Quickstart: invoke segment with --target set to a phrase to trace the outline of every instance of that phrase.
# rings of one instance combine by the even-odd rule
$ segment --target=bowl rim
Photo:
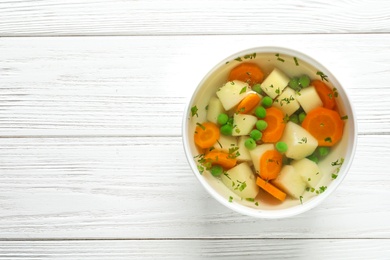
[[[286,218],[298,215],[308,211],[319,205],[331,195],[340,185],[345,178],[352,164],[355,155],[357,144],[357,132],[358,128],[356,114],[344,84],[341,84],[339,78],[334,76],[331,71],[316,59],[300,51],[293,49],[280,46],[258,46],[239,51],[223,59],[210,69],[206,75],[201,79],[185,105],[184,113],[182,123],[181,133],[183,146],[187,160],[194,175],[210,195],[220,203],[226,207],[234,211],[244,215],[262,219],[275,219]],[[352,145],[347,150],[345,156],[348,160],[344,160],[342,171],[344,174],[339,175],[337,179],[333,180],[331,185],[327,189],[327,191],[303,204],[284,209],[276,209],[272,210],[256,209],[244,206],[234,201],[230,202],[215,190],[199,172],[190,149],[190,138],[186,136],[189,129],[189,117],[191,110],[191,105],[207,79],[219,68],[227,62],[250,53],[276,53],[288,55],[292,57],[296,57],[315,67],[326,73],[332,83],[337,85],[337,91],[343,95],[345,109],[351,111],[348,115],[348,121],[351,122],[350,133],[348,137],[348,142]]]

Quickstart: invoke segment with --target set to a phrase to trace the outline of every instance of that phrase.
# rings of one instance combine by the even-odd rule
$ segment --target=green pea
[[[258,106],[255,110],[255,115],[259,118],[265,118],[266,114],[266,109],[264,107],[260,106],[259,108]]]
[[[299,116],[299,121],[301,124],[304,120],[306,116],[306,113],[305,112],[301,112],[300,114],[299,112],[298,118]]]
[[[319,157],[324,157],[328,155],[329,154],[330,148],[328,147],[318,147],[317,149],[317,153]]]
[[[229,124],[224,124],[226,125],[223,125],[220,129],[221,134],[227,136],[231,136],[233,131],[233,126]]]
[[[262,100],[262,105],[266,108],[268,108],[272,106],[273,102],[272,98],[268,96],[265,96]]]
[[[309,86],[310,84],[310,78],[306,75],[302,75],[299,79],[299,83],[301,86],[301,87],[305,88]]]
[[[256,146],[256,141],[254,139],[250,138],[248,138],[245,142],[244,144],[247,149],[249,150],[253,150]]]
[[[227,114],[223,113],[222,113],[218,115],[217,120],[218,124],[223,125],[224,125],[228,122],[229,118]]]
[[[299,78],[295,77],[291,79],[288,84],[292,89],[297,91],[301,89],[299,82]]]
[[[256,141],[258,141],[262,138],[262,134],[259,130],[255,129],[253,129],[250,133],[250,137]]]
[[[213,176],[219,176],[223,173],[223,169],[222,166],[218,165],[213,165],[210,170],[210,171]]]
[[[287,151],[288,147],[286,143],[281,141],[279,143],[278,141],[275,145],[276,150],[281,153],[285,153]]]
[[[319,160],[317,156],[313,153],[313,154],[308,156],[307,159],[308,159],[316,163],[317,165],[319,161]]]
[[[289,121],[291,121],[297,124],[299,123],[298,115],[294,114],[293,114],[289,116]]]
[[[264,131],[267,127],[268,125],[266,121],[262,120],[258,120],[256,123],[256,128],[260,131]]]
[[[262,91],[261,86],[260,84],[255,84],[254,86],[253,84],[252,90],[258,93],[259,94],[261,94]]]

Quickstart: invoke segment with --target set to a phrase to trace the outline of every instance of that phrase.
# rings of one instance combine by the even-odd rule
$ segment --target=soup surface
[[[194,145],[194,159],[198,166],[199,172],[230,202],[237,201],[248,206],[261,209],[276,208],[283,208],[308,202],[313,197],[326,192],[328,185],[337,177],[344,160],[345,149],[347,141],[344,135],[348,126],[348,115],[344,113],[343,105],[339,98],[338,91],[329,80],[326,74],[298,58],[278,53],[252,53],[227,62],[212,73],[204,82],[191,107],[189,134],[192,138]]]

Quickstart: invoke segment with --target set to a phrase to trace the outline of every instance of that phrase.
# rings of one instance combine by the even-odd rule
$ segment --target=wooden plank
[[[240,240],[231,239],[225,240],[205,240],[131,240],[65,241],[2,241],[0,245],[0,259],[7,259],[92,259],[201,259],[251,259],[255,258],[280,259],[284,258],[289,259],[333,259],[382,259],[387,259],[390,253],[390,239],[384,239],[291,239],[276,239],[266,240],[262,239]]]
[[[324,1],[296,1],[292,0],[276,1],[260,1],[253,0],[244,2],[231,0],[225,1],[174,1],[170,0],[156,1],[127,1],[123,0],[111,1],[92,0],[84,1],[22,1],[3,1],[0,5],[0,36],[14,36],[103,35],[152,35],[203,34],[252,34],[333,33],[377,33],[389,32],[390,24],[390,6],[387,0],[375,1],[375,4],[368,0],[358,2],[347,0],[334,2]]]
[[[390,238],[390,203],[388,199],[390,195],[390,176],[388,168],[388,158],[390,158],[390,136],[376,136],[364,135],[359,137],[359,144],[356,157],[349,173],[339,189],[322,204],[309,212],[289,219],[273,220],[260,220],[235,213],[216,202],[200,185],[191,171],[184,156],[180,137],[106,138],[0,138],[0,239],[53,238],[122,238],[129,239],[146,238],[350,238]]]
[[[11,38],[2,38],[0,42],[0,136],[61,136],[80,135],[139,136],[159,135],[164,136],[177,136],[181,134],[180,128],[185,104],[198,83],[206,72],[221,60],[240,50],[260,45],[274,45],[290,47],[307,53],[318,59],[344,82],[356,110],[360,134],[390,133],[390,117],[387,111],[388,98],[390,90],[387,84],[388,72],[390,68],[390,50],[388,46],[390,35],[375,34],[359,35],[283,35],[230,36],[124,37],[109,38],[105,37]]]

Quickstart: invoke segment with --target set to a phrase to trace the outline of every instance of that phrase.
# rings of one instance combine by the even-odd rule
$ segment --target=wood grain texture
[[[258,1],[254,0],[246,1],[225,0],[211,1],[184,1],[174,0],[154,1],[150,0],[138,1],[134,0],[128,1],[123,0],[107,1],[96,0],[78,1],[53,0],[45,1],[12,0],[0,2],[0,36],[38,36],[101,35],[177,35],[212,34],[216,35],[227,34],[265,34],[318,33],[388,33],[390,29],[390,5],[388,1],[382,0],[373,2],[368,0],[360,1],[346,0],[334,2],[294,0],[274,1],[268,0]]]
[[[223,59],[240,50],[260,45],[274,45],[285,46],[306,52],[319,60],[339,77],[344,84],[355,107],[359,126],[359,134],[390,134],[390,118],[387,107],[390,90],[387,85],[390,63],[389,35],[376,34],[362,35],[340,35],[331,38],[326,35],[313,35],[207,36],[116,37],[2,38],[0,42],[0,136],[68,136],[72,135],[119,136],[180,136],[184,107],[192,92],[208,70]],[[369,90],[379,95],[368,95]]]
[[[101,239],[106,238],[144,239],[157,238],[348,238],[390,238],[390,203],[387,199],[390,195],[390,176],[386,159],[390,157],[390,136],[359,136],[359,144],[355,160],[347,177],[337,191],[318,207],[304,214],[289,219],[273,220],[260,220],[235,213],[216,202],[200,185],[191,171],[184,156],[180,137],[107,138],[0,138],[0,239],[57,238]]]
[[[0,245],[0,259],[7,259],[108,259],[112,260],[127,259],[248,259],[313,259],[313,255],[317,259],[360,259],[364,260],[369,259],[374,255],[376,259],[387,259],[390,253],[390,240],[368,239],[349,239],[345,240],[331,239],[279,239],[265,240],[261,239],[251,240],[205,240],[138,240],[126,241],[122,240],[114,241],[110,240],[88,241],[26,241],[22,243],[18,241],[2,241]]]

